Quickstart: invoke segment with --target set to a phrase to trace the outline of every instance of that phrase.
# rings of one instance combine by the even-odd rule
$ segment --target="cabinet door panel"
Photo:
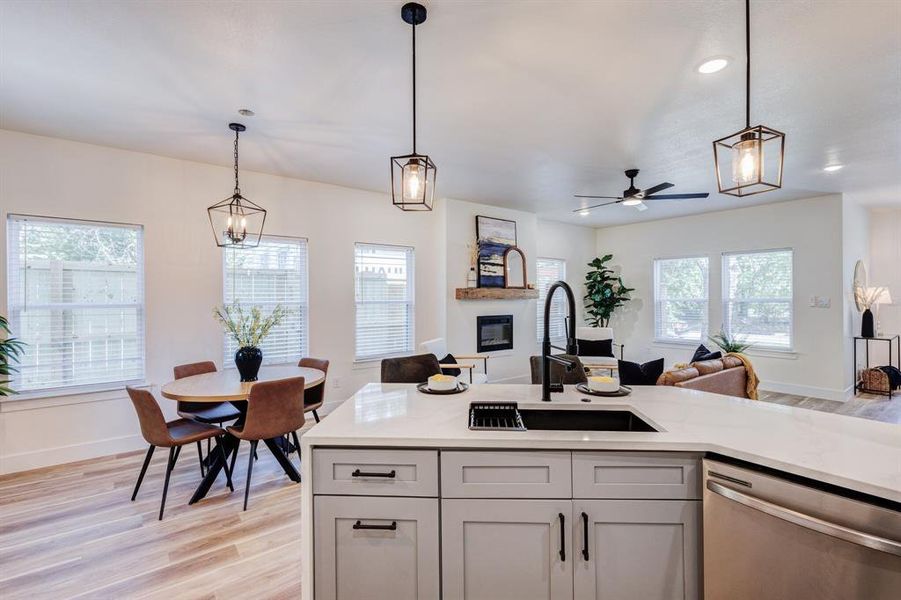
[[[315,596],[316,600],[350,600],[363,598],[400,600],[439,599],[439,566],[438,499],[317,496],[314,500]]]
[[[568,500],[461,500],[442,500],[442,541],[443,597],[447,600],[570,600],[572,596],[572,541],[570,533],[572,502]],[[564,518],[562,524],[559,517],[562,513]]]
[[[574,502],[573,518],[574,574],[575,599],[580,600],[629,600],[642,599],[665,600],[695,600],[699,597],[700,535],[700,501],[587,500]],[[587,545],[588,559],[582,553],[586,549],[585,526],[582,514],[587,515],[588,527]]]

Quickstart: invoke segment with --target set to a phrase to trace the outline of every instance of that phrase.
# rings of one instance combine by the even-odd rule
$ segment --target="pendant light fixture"
[[[404,155],[391,157],[391,188],[393,204],[402,210],[409,211],[432,210],[437,168],[429,156],[417,153],[416,140],[416,26],[425,22],[427,15],[426,7],[412,2],[402,6],[401,16],[404,21],[412,26],[412,114],[413,118],[412,137],[412,153]]]
[[[234,149],[234,169],[235,187],[232,195],[208,208],[208,214],[216,242],[219,247],[244,248],[252,248],[258,246],[262,235],[267,211],[241,194],[239,183],[239,134],[247,129],[241,123],[230,123],[229,128],[235,132]]]
[[[761,125],[750,126],[750,85],[751,65],[750,42],[750,0],[745,0],[746,38],[746,126],[741,131],[713,142],[715,165],[719,193],[742,197],[782,188],[785,134],[769,127]]]

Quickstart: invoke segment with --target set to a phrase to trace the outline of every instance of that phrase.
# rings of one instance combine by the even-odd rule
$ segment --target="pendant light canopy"
[[[248,199],[242,196],[239,184],[239,134],[247,129],[241,123],[230,123],[229,128],[235,132],[234,149],[234,167],[235,187],[232,195],[208,208],[208,214],[216,242],[219,247],[246,248],[258,247],[262,234],[267,211]]]
[[[404,211],[417,211],[432,210],[437,168],[429,156],[417,153],[416,140],[416,26],[425,22],[427,15],[426,8],[418,3],[407,3],[402,7],[401,14],[403,20],[412,26],[412,114],[413,118],[412,139],[412,153],[399,156],[394,156],[390,158],[392,203]]]
[[[719,193],[741,197],[769,191],[781,188],[783,171],[785,134],[764,125],[750,126],[750,80],[751,66],[750,43],[750,15],[749,0],[745,0],[746,36],[746,124],[745,128],[729,136],[713,141],[715,164]]]

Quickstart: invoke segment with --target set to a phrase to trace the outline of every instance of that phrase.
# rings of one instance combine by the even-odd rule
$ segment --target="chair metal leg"
[[[198,441],[196,443],[198,455],[200,469],[201,473],[201,477],[205,477],[204,461],[201,443],[202,442]]]
[[[174,468],[176,462],[179,454],[178,449],[181,447],[171,447],[169,454],[169,459],[167,463],[167,468],[166,472],[159,516],[159,520],[162,520],[164,512],[169,482],[171,473]]]
[[[216,447],[223,463],[223,469],[226,475],[227,481],[227,486],[233,493],[234,489],[231,477],[231,470],[228,463],[228,459],[226,455],[219,436],[215,438],[216,443]]]
[[[300,442],[296,431],[292,431],[291,434],[293,437],[294,443],[296,447],[298,456],[298,462],[300,463],[301,461]]]
[[[155,449],[155,445],[150,445],[147,452],[138,478],[131,498],[131,502],[135,500],[138,492]]]
[[[240,446],[240,440],[237,440],[234,450],[232,454],[231,459],[229,470],[232,473],[234,473],[235,465]]]
[[[252,471],[256,453],[256,448],[258,443],[257,439],[250,442],[251,446],[251,450],[249,456],[247,477],[246,481],[244,503],[243,510],[246,511],[248,502],[252,473]]]
[[[176,460],[177,461],[182,447],[180,446],[178,446],[175,451],[175,457],[173,463],[173,468]]]
[[[320,418],[316,410],[313,410],[312,413],[316,422],[318,423],[320,422]]]

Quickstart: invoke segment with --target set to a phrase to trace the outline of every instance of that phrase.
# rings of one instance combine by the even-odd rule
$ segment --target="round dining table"
[[[168,399],[183,402],[207,402],[211,403],[230,402],[241,412],[241,417],[232,425],[239,428],[243,426],[247,408],[247,401],[253,386],[258,383],[297,377],[304,377],[306,390],[323,383],[326,375],[322,370],[312,368],[287,365],[283,366],[261,366],[256,382],[241,382],[239,374],[235,369],[229,369],[185,377],[168,383],[162,386],[161,395]],[[207,457],[208,465],[206,473],[189,503],[192,504],[204,498],[222,470],[229,455],[237,452],[240,440],[226,431],[222,441],[225,460],[216,452]],[[293,447],[284,443],[280,437],[262,440],[279,463],[289,478],[296,482],[300,482],[300,475],[288,456]]]

